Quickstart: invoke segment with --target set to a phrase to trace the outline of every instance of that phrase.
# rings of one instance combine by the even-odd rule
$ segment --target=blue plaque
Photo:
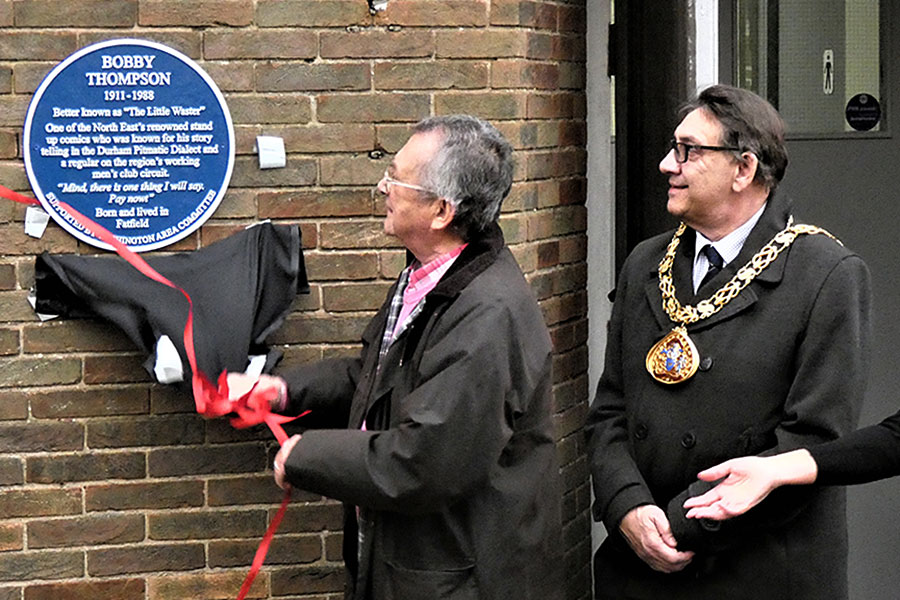
[[[45,77],[29,105],[23,136],[25,167],[34,193],[54,220],[78,239],[101,248],[112,249],[83,228],[59,203],[63,202],[105,228],[135,252],[157,249],[186,237],[201,226],[216,209],[227,188],[234,165],[234,132],[229,110],[216,84],[194,61],[179,52],[158,43],[133,39],[118,39],[90,45],[69,56]]]

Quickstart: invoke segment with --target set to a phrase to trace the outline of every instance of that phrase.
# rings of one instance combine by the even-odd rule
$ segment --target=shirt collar
[[[716,242],[711,241],[698,231],[695,231],[695,248],[694,257],[701,255],[700,250],[707,245],[712,245],[722,257],[726,265],[737,257],[750,233],[762,215],[766,206],[765,202],[754,215],[737,228]]]

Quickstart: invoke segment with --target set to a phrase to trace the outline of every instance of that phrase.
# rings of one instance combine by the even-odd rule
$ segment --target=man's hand
[[[684,569],[691,561],[694,556],[693,552],[681,552],[676,549],[677,543],[673,535],[667,518],[662,509],[654,505],[643,505],[635,508],[627,513],[620,523],[619,529],[637,555],[653,569],[665,573],[672,573]]]
[[[269,398],[270,410],[277,411],[283,408],[282,403],[287,392],[286,384],[282,378],[269,375],[252,376],[243,373],[229,372],[227,378],[229,397],[232,401],[245,395],[255,384],[254,397]]]
[[[281,488],[285,490],[289,489],[290,485],[285,478],[285,461],[290,454],[297,442],[302,438],[299,434],[291,437],[282,445],[274,460],[273,465],[275,483]]]

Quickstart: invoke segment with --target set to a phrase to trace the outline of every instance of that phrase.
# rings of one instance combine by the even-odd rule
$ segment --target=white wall
[[[613,288],[615,279],[614,234],[614,170],[613,134],[611,120],[611,88],[607,70],[608,46],[608,24],[610,20],[610,5],[608,0],[588,0],[587,5],[587,192],[588,279],[587,283],[589,330],[588,338],[590,391],[592,396],[602,370],[606,337],[606,325],[612,308],[606,294]],[[595,524],[592,538],[595,549],[604,535],[603,526]]]

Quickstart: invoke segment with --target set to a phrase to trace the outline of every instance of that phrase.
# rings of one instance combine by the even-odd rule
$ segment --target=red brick
[[[488,67],[486,62],[476,61],[454,61],[417,62],[415,63],[388,61],[375,63],[374,78],[376,89],[390,90],[397,89],[471,89],[488,87]]]
[[[0,26],[6,27],[10,27],[14,25],[13,6],[12,0],[2,0],[0,3]]]
[[[31,520],[27,526],[28,541],[30,549],[93,545],[118,544],[144,540],[144,519],[142,515],[132,514],[122,515],[112,514],[47,520]]]
[[[264,92],[319,91],[368,90],[371,86],[370,65],[363,63],[329,63],[315,64],[293,63],[265,63],[257,67],[257,90]],[[280,37],[285,36],[279,32]]]
[[[57,253],[71,253],[75,251],[78,245],[76,239],[51,221],[41,240],[24,235],[22,223],[17,223],[0,225],[0,255],[14,256],[35,255],[45,250]],[[0,181],[4,181],[5,187],[12,189],[21,189],[25,181],[17,182],[13,179],[24,179],[24,168],[12,173],[7,173],[0,167]],[[0,120],[2,120],[3,109],[0,105]],[[24,112],[21,117],[20,126],[25,117]],[[34,320],[33,313],[30,320]],[[25,308],[31,309],[26,304]]]
[[[377,310],[385,300],[391,282],[372,283],[327,285],[322,287],[323,297],[323,307],[330,312],[341,312],[367,310]]]
[[[81,577],[84,573],[84,556],[82,551],[56,551],[52,552],[42,551],[40,552],[18,552],[0,553],[0,581],[24,581],[38,579],[45,580],[66,579],[76,577]]]
[[[371,20],[366,3],[358,0],[316,0],[312,3],[308,0],[257,0],[257,24],[261,27],[279,27],[290,26],[313,27],[343,27],[368,24]]]
[[[88,511],[177,508],[202,506],[204,502],[203,481],[164,481],[163,482],[116,484],[85,486],[85,506]]]
[[[260,94],[252,96],[233,96],[228,99],[228,106],[234,123],[271,124],[285,123],[290,124],[301,124],[309,122],[311,118],[311,112],[310,99],[305,96],[278,94],[280,95],[266,95]]]
[[[288,36],[282,31],[254,30],[213,31],[205,32],[203,46],[205,59],[235,59],[244,60],[256,58],[268,60],[280,58],[289,59],[315,58],[318,50],[318,38],[314,31],[292,31]]]
[[[145,356],[132,354],[128,355],[104,355],[86,356],[84,360],[84,382],[89,384],[104,383],[134,383],[151,381],[151,376],[144,366]]]
[[[260,443],[250,443],[248,444],[231,444],[214,447],[189,447],[151,450],[148,457],[149,476],[154,477],[187,476],[210,474],[259,472],[266,466],[265,447]]]
[[[36,320],[37,318],[27,301],[27,291],[17,291],[0,292],[0,314],[3,314],[6,321],[13,322],[30,322]]]
[[[559,70],[556,64],[519,60],[501,60],[495,62],[492,68],[491,84],[493,88],[524,88],[555,89],[559,84],[560,77]]]
[[[32,415],[36,418],[63,418],[145,414],[149,413],[149,396],[147,388],[131,387],[66,390],[54,390],[29,393],[28,398],[30,402]]]
[[[329,252],[306,252],[305,257],[308,276],[315,281],[340,280],[355,280],[370,279],[378,276],[378,256],[373,253]]]
[[[215,511],[151,514],[148,518],[148,535],[151,540],[177,540],[261,537],[267,528],[266,513],[262,510],[217,510]]]
[[[485,26],[488,22],[487,0],[443,0],[439,2],[432,0],[390,0],[387,6],[387,10],[379,14],[377,21],[386,23],[407,26],[421,26],[440,27],[455,26],[462,27]]]
[[[87,425],[87,442],[89,448],[101,448],[143,446],[158,446],[176,444],[194,444],[203,441],[203,423],[199,417],[161,417],[157,416],[140,418],[134,417],[115,419],[89,421]]]
[[[321,185],[367,185],[373,192],[388,165],[386,160],[374,160],[367,155],[341,156],[324,156],[320,159]]]
[[[255,87],[255,71],[253,63],[246,61],[208,61],[203,63],[203,68],[222,92],[252,92]]]
[[[341,217],[368,215],[372,213],[372,194],[370,190],[335,190],[319,192],[300,191],[294,192],[271,192],[261,193],[258,198],[259,208],[259,217],[265,218]]]
[[[18,157],[18,138],[16,133],[11,131],[0,131],[0,158],[9,159]],[[3,83],[2,71],[0,71],[0,87],[2,87]]]
[[[62,422],[53,423],[20,423],[0,425],[0,453],[39,452],[74,450],[83,448],[83,427],[82,423]]]
[[[419,30],[399,31],[375,30],[373,31],[338,32],[327,31],[320,34],[320,53],[322,58],[406,58],[431,56],[434,52],[434,41],[431,32]]]
[[[191,544],[146,544],[138,546],[126,546],[118,548],[91,550],[87,551],[87,572],[92,576],[104,576],[161,571],[181,571],[202,568],[205,563],[203,544],[189,543]]]
[[[276,536],[273,540],[266,558],[266,565],[286,564],[291,565],[314,563],[322,558],[322,541],[320,536]],[[240,541],[212,541],[209,545],[209,566],[213,568],[220,567],[243,567],[252,563],[254,556],[259,544],[256,540]]]
[[[180,0],[141,0],[139,11],[139,26],[179,26],[185,24],[189,24],[194,27],[223,25],[228,26],[246,26],[252,24],[253,14],[253,5],[243,0],[194,0],[190,2],[184,2]]]
[[[328,94],[317,97],[318,117],[321,122],[415,122],[429,115],[431,102],[429,95],[409,93],[397,93],[393,94],[368,94],[336,95]]]
[[[21,392],[13,391],[0,391],[0,421],[5,420],[23,420],[27,418],[28,414],[28,397]]]
[[[92,453],[88,454],[43,456],[27,458],[28,483],[59,483],[79,481],[92,481],[110,479],[136,479],[145,477],[146,469],[144,453]]]
[[[275,571],[271,574],[271,587],[273,595],[278,596],[290,594],[305,594],[331,592],[335,593],[343,590],[345,577],[342,569],[337,567],[316,567],[302,568],[282,569]]]
[[[0,458],[0,486],[17,485],[24,483],[24,466],[23,462],[20,458],[4,456]]]
[[[452,114],[461,113],[472,114],[488,120],[495,119],[515,119],[524,117],[526,106],[526,93],[493,92],[463,93],[446,92],[435,94],[435,114]]]
[[[16,286],[16,281],[15,266],[12,264],[0,264],[0,290],[13,290]]]
[[[462,29],[454,31],[439,31],[436,35],[436,42],[435,55],[440,58],[477,58],[494,59],[510,57],[523,57],[527,55],[528,43],[528,32],[513,30],[470,30]]]
[[[0,523],[0,552],[23,549],[24,545],[24,526],[20,523]]]
[[[208,502],[210,506],[219,506],[268,503],[273,504],[279,503],[283,497],[283,491],[274,484],[274,480],[271,474],[223,479],[213,479],[208,482]]]
[[[60,61],[76,50],[77,46],[77,35],[72,32],[5,31],[0,38],[0,56],[3,56],[5,61],[22,60],[43,60]],[[24,6],[22,2],[15,4],[20,7]],[[51,11],[51,14],[58,15],[58,11]]]
[[[0,496],[0,514],[9,519],[20,517],[30,517],[77,514],[81,512],[81,491],[77,489],[41,489],[19,490],[14,489],[4,491]]]
[[[15,23],[17,27],[36,27],[55,28],[78,27],[131,27],[136,24],[138,0],[82,0],[67,5],[65,10],[59,10],[59,0],[31,0],[27,2],[15,2],[14,7]]]
[[[290,504],[279,529],[279,533],[309,533],[327,530],[332,531],[340,530],[343,522],[343,510],[340,504],[333,501],[323,503],[311,504]]]
[[[34,327],[26,327],[24,331],[23,350],[27,353],[102,352],[134,350],[134,344],[116,327],[106,322],[82,319],[48,321]]]
[[[326,535],[325,542],[325,558],[329,561],[338,561],[342,559],[343,535],[339,533]]]
[[[89,581],[76,581],[54,584],[30,585],[25,588],[24,600],[145,600],[145,582],[140,579],[125,579],[123,580]]]
[[[335,315],[326,318],[320,317],[307,317],[300,319],[288,319],[278,337],[282,336],[293,339],[297,342],[314,343],[356,343],[360,341],[361,335],[370,318],[364,317]]]
[[[335,123],[333,124],[310,124],[300,127],[293,127],[277,132],[283,137],[285,146],[287,152],[319,153],[324,152],[337,152],[342,151],[349,152],[368,151],[374,147],[375,129],[370,123]]]
[[[190,598],[209,600],[232,600],[241,588],[245,573],[237,572],[181,574],[176,576],[156,577],[148,577],[149,600],[182,600]],[[268,579],[265,572],[254,581],[247,594],[246,598],[269,598]]]
[[[235,166],[232,177],[231,185],[243,187],[266,187],[310,185],[316,182],[316,164],[314,160],[291,157],[287,159],[285,168],[259,170],[257,157],[238,158],[235,162]]]

